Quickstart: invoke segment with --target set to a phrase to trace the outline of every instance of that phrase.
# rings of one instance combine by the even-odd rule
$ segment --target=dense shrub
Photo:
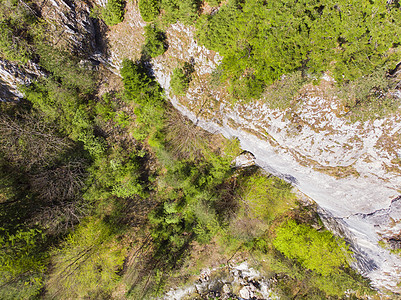
[[[327,275],[339,273],[339,268],[348,266],[350,258],[350,252],[344,242],[338,238],[334,238],[332,234],[328,231],[320,232],[309,226],[301,224],[297,224],[294,220],[289,220],[276,229],[276,237],[273,242],[273,245],[288,258],[295,259],[304,267],[313,270],[322,275]]]
[[[144,21],[149,22],[150,22],[154,21],[159,14],[159,1],[157,0],[140,0],[138,5],[139,7],[140,13]]]
[[[123,21],[124,17],[125,0],[108,0],[106,5],[103,11],[102,12],[102,17],[105,22],[108,26],[112,26],[117,24]]]
[[[173,71],[171,78],[171,88],[172,92],[176,95],[185,95],[188,89],[190,81],[190,77],[186,73],[184,69],[180,68],[175,68]]]
[[[149,56],[152,57],[156,57],[163,54],[167,49],[166,38],[165,34],[161,31],[157,29],[155,25],[148,25],[144,27],[145,33],[145,43],[143,49],[144,53]]]
[[[197,0],[162,0],[162,7],[165,12],[164,19],[170,23],[174,23],[178,20],[188,25],[192,25],[194,21],[198,18],[200,5],[201,5],[201,1]]]
[[[330,69],[338,83],[355,80],[371,73],[378,68],[388,68],[400,60],[400,51],[394,43],[394,36],[399,36],[400,28],[396,20],[400,18],[400,11],[395,4],[387,6],[385,2],[372,2],[364,0],[362,5],[351,4],[347,1],[332,2],[328,0],[307,2],[294,1],[264,1],[248,0],[246,1],[230,1],[212,16],[203,15],[196,24],[198,40],[209,48],[219,52],[223,57],[222,65],[223,79],[229,81],[233,95],[237,97],[257,97],[263,85],[270,85],[285,74],[301,71],[320,76],[321,72]]]

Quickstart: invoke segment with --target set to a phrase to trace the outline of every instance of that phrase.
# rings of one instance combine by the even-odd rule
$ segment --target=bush
[[[159,14],[159,1],[157,0],[140,0],[139,3],[139,7],[140,13],[144,21],[149,22],[150,22],[154,21]]]
[[[202,1],[196,0],[162,0],[162,7],[165,12],[164,19],[170,23],[174,23],[178,20],[182,22],[187,25],[191,25],[195,22],[198,17],[199,13],[199,9]]]
[[[158,30],[155,25],[148,25],[144,27],[145,33],[145,44],[143,50],[145,54],[153,58],[163,54],[167,49],[166,38],[165,34],[161,31]]]
[[[17,230],[14,234],[6,232],[0,228],[0,297],[3,299],[30,299],[38,295],[43,285],[43,279],[46,262],[46,255],[41,248],[44,239],[42,234],[38,229],[21,230]]]
[[[75,231],[66,238],[61,248],[54,251],[52,260],[53,266],[47,285],[48,291],[51,297],[63,299],[77,299],[90,298],[104,299],[110,297],[105,297],[111,291],[119,277],[117,273],[122,267],[125,256],[125,249],[115,241],[115,234],[111,225],[107,224],[102,220],[97,220],[93,218],[81,223]]]
[[[102,17],[105,22],[108,26],[112,26],[117,24],[123,21],[124,17],[124,12],[125,2],[122,0],[108,0],[106,6],[102,12]]]
[[[347,267],[351,253],[343,240],[336,238],[328,231],[320,232],[309,226],[301,224],[297,224],[294,220],[289,220],[276,229],[276,237],[273,242],[274,247],[284,254],[287,258],[295,259],[304,267],[315,271],[318,273],[326,276],[334,274],[338,274],[341,267]]]
[[[242,195],[249,210],[250,216],[254,218],[258,218],[265,221],[271,221],[284,212],[293,205],[295,198],[294,194],[291,192],[292,186],[288,183],[276,177],[269,177],[259,172],[255,174],[245,178],[245,182],[243,184],[243,190]]]
[[[175,68],[173,71],[170,84],[171,84],[171,89],[174,95],[185,95],[188,89],[191,78],[186,73],[184,69],[180,68]]]

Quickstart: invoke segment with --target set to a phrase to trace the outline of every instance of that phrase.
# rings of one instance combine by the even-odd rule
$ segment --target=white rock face
[[[19,85],[20,86],[28,85],[35,78],[39,76],[45,76],[37,65],[31,62],[28,63],[24,66],[20,66],[19,64],[11,62],[6,60],[0,59],[0,101],[7,102],[12,101],[16,101],[24,96],[18,89]]]
[[[237,168],[242,168],[251,166],[255,164],[255,158],[253,154],[249,152],[244,152],[235,158],[232,164]]]
[[[204,90],[196,86],[191,87],[185,99],[179,99],[173,96],[169,97],[175,107],[197,124],[210,132],[221,133],[228,138],[236,137],[240,140],[242,149],[249,151],[256,157],[256,163],[266,170],[294,184],[298,189],[316,202],[321,208],[321,214],[327,226],[350,241],[359,260],[354,264],[363,274],[371,278],[375,287],[401,291],[397,284],[400,280],[401,268],[401,258],[382,248],[377,242],[383,238],[392,236],[400,233],[401,203],[400,193],[401,187],[401,173],[399,161],[401,157],[401,118],[400,114],[387,118],[370,122],[350,124],[345,118],[339,117],[343,113],[339,99],[329,99],[323,96],[306,95],[300,100],[303,104],[291,111],[281,111],[269,109],[261,100],[246,104],[230,105],[219,91],[208,92],[218,104],[209,109],[204,103],[200,104]],[[182,41],[170,42],[169,55],[173,57],[177,53],[177,59],[187,61],[191,58],[195,59],[196,72],[200,76],[211,72],[221,58],[196,43],[193,38],[193,29],[175,23],[170,29],[169,34],[179,31]],[[162,57],[153,60],[155,76],[168,94],[171,73],[164,68]],[[327,75],[323,80],[332,81]],[[294,117],[288,118],[289,113]]]

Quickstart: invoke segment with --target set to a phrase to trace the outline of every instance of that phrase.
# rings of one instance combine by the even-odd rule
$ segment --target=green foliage
[[[46,267],[46,255],[42,250],[44,239],[40,231],[36,229],[28,229],[26,230],[20,229],[13,233],[6,232],[0,228],[0,297],[3,299],[26,299],[38,295],[43,285],[43,278]]]
[[[90,155],[94,158],[98,158],[104,153],[105,149],[105,144],[104,140],[100,137],[96,137],[93,132],[93,131],[89,130],[87,131],[82,131],[80,132],[77,140],[83,143],[84,147],[84,149],[88,151]]]
[[[23,4],[16,1],[0,1],[0,53],[2,57],[8,60],[26,63],[33,57],[33,52],[32,45],[30,40],[32,39],[31,26],[35,25],[35,19]]]
[[[63,132],[69,135],[75,140],[93,140],[87,132],[92,130],[92,122],[91,113],[88,108],[87,104],[89,95],[93,93],[95,80],[93,73],[79,66],[77,58],[67,53],[54,49],[45,43],[38,46],[37,51],[40,56],[40,65],[53,74],[45,79],[41,79],[27,87],[22,87],[26,98],[33,104],[33,107],[43,112],[48,122],[57,122]],[[85,135],[89,136],[87,139]]]
[[[144,21],[149,22],[150,22],[154,21],[159,14],[159,1],[157,0],[140,0],[138,5],[140,12],[141,15]]]
[[[201,1],[197,0],[162,0],[162,9],[164,10],[164,14],[163,18],[169,23],[174,23],[178,20],[182,22],[187,25],[192,25],[194,21],[198,18],[200,5],[201,5]]]
[[[292,192],[292,185],[278,178],[270,176],[257,172],[256,174],[246,177],[243,186],[243,196],[245,203],[249,210],[251,217],[255,218],[259,218],[266,221],[271,221],[294,205],[295,196]]]
[[[155,238],[157,237],[164,240],[173,238],[177,250],[187,242],[183,240],[194,237],[190,234],[183,239],[182,232],[193,232],[196,236],[197,240],[204,243],[210,240],[216,233],[219,229],[216,213],[212,208],[211,203],[218,200],[216,188],[231,175],[230,160],[219,156],[215,154],[209,154],[208,159],[199,161],[196,163],[186,160],[179,160],[168,166],[168,170],[166,174],[159,183],[159,193],[161,197],[167,198],[160,207],[151,214],[151,222],[155,225],[153,233]]]
[[[102,220],[98,220],[91,218],[82,223],[65,240],[61,248],[54,250],[52,257],[53,268],[48,281],[47,286],[50,296],[60,298],[79,298],[90,297],[103,298],[107,296],[115,285],[119,278],[117,273],[122,267],[125,257],[126,249],[115,241],[116,237],[111,226]]]
[[[124,60],[121,72],[123,79],[125,91],[129,100],[133,102],[136,106],[135,110],[136,120],[138,127],[136,128],[135,137],[140,140],[142,140],[149,136],[155,136],[160,131],[164,124],[165,103],[163,98],[161,89],[157,82],[147,75],[146,71],[142,65],[128,60]]]
[[[100,101],[96,104],[95,109],[96,115],[100,117],[105,121],[109,121],[115,118],[115,112],[113,108],[112,97],[112,95],[108,93],[104,93],[102,97],[102,101]]]
[[[378,68],[388,68],[400,59],[400,54],[393,42],[393,37],[399,35],[399,25],[395,20],[399,19],[400,10],[394,6],[387,7],[385,2],[370,2],[365,0],[357,5],[346,1],[334,2],[330,0],[318,1],[267,1],[248,0],[244,1],[230,1],[212,16],[202,16],[196,25],[198,40],[209,48],[219,52],[223,57],[221,68],[223,72],[222,80],[229,80],[231,93],[238,98],[254,98],[259,96],[262,88],[271,84],[285,74],[301,71],[319,75],[323,71],[331,69],[337,82],[352,80],[368,75]]]
[[[151,24],[152,25],[147,25],[144,27],[145,33],[145,43],[143,47],[143,50],[145,54],[151,57],[156,57],[163,54],[167,49],[166,38],[165,34],[161,31],[157,29],[155,25]]]
[[[40,65],[48,71],[54,76],[53,80],[61,82],[64,89],[74,89],[84,94],[89,94],[93,92],[95,88],[95,82],[94,73],[86,69],[79,64],[79,59],[76,57],[65,51],[58,50],[49,45],[44,42],[38,42],[37,47],[37,52],[40,57]]]
[[[235,99],[256,99],[260,97],[264,89],[265,85],[263,80],[259,79],[252,74],[252,75],[243,76],[239,78],[233,78],[228,90]]]
[[[123,21],[124,17],[125,0],[108,0],[106,5],[103,11],[102,12],[102,17],[105,22],[108,26],[112,26],[117,24]]]
[[[88,115],[88,111],[83,107],[84,102],[82,97],[80,97],[76,90],[70,89],[51,79],[47,79],[39,82],[34,83],[27,87],[23,88],[26,99],[32,103],[35,108],[43,112],[45,117],[48,122],[57,122],[61,128],[65,133],[71,135],[72,139],[77,139],[82,129],[87,129],[90,125],[90,118]]]
[[[188,89],[191,78],[186,73],[184,69],[180,68],[175,68],[173,71],[171,79],[171,86],[172,92],[176,95],[185,95]]]
[[[380,118],[396,111],[400,105],[400,100],[390,92],[394,87],[396,83],[394,79],[387,77],[387,73],[385,69],[379,69],[373,71],[371,74],[361,77],[353,81],[343,83],[335,90],[342,99],[344,99],[344,104],[349,110],[347,114],[352,121],[364,121],[377,118]]]
[[[115,114],[115,122],[123,128],[124,128],[130,125],[131,123],[131,119],[129,115],[126,113],[121,111]]]
[[[215,7],[219,6],[222,1],[220,0],[210,0],[206,1],[206,2],[213,7]]]
[[[130,198],[136,196],[147,197],[146,189],[148,184],[143,178],[144,174],[141,168],[142,156],[140,152],[133,149],[127,150],[117,145],[115,145],[109,149],[107,154],[97,158],[97,159],[91,168],[92,179],[94,183],[89,191],[84,195],[87,200],[95,201],[112,196],[123,198]]]
[[[326,299],[331,297],[338,298],[349,297],[357,299],[363,299],[375,293],[370,286],[368,281],[360,275],[356,274],[356,272],[350,269],[345,270],[340,270],[340,272],[327,275],[322,275],[312,271],[305,270],[302,266],[274,251],[271,251],[259,257],[259,259],[264,261],[263,267],[268,271],[280,278],[275,285],[274,290],[280,298],[291,298],[296,293],[303,295],[309,299]]]
[[[12,61],[19,61],[23,63],[27,63],[32,56],[32,51],[29,44],[25,40],[16,38],[14,33],[13,28],[5,23],[0,23],[0,51],[5,59]]]
[[[276,237],[273,242],[273,245],[288,258],[295,259],[303,266],[325,276],[339,273],[341,267],[347,267],[350,259],[350,252],[344,241],[334,237],[330,232],[326,231],[320,232],[306,225],[298,224],[293,220],[289,220],[276,229]]]

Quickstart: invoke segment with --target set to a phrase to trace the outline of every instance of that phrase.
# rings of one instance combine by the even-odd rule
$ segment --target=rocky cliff
[[[401,268],[401,258],[384,248],[394,247],[388,241],[397,240],[401,227],[401,143],[401,114],[373,121],[351,123],[344,116],[346,112],[339,99],[328,92],[335,82],[326,74],[318,86],[305,86],[297,106],[284,111],[269,109],[262,99],[248,103],[239,102],[232,104],[224,88],[214,89],[209,84],[210,75],[221,60],[218,54],[199,46],[194,39],[192,28],[177,23],[169,27],[167,33],[169,48],[165,54],[152,61],[155,76],[168,93],[171,71],[181,63],[192,61],[195,67],[195,73],[186,97],[169,96],[174,106],[200,126],[213,133],[221,133],[227,137],[238,137],[242,148],[254,154],[259,165],[266,170],[292,183],[303,193],[315,201],[320,207],[320,213],[327,226],[338,234],[343,236],[352,244],[357,257],[355,265],[363,274],[371,278],[376,287],[401,292],[398,284]],[[140,47],[143,41],[142,30],[144,24],[134,6],[128,4],[125,22],[116,26],[109,33],[110,48],[117,66],[124,57],[139,59]]]

